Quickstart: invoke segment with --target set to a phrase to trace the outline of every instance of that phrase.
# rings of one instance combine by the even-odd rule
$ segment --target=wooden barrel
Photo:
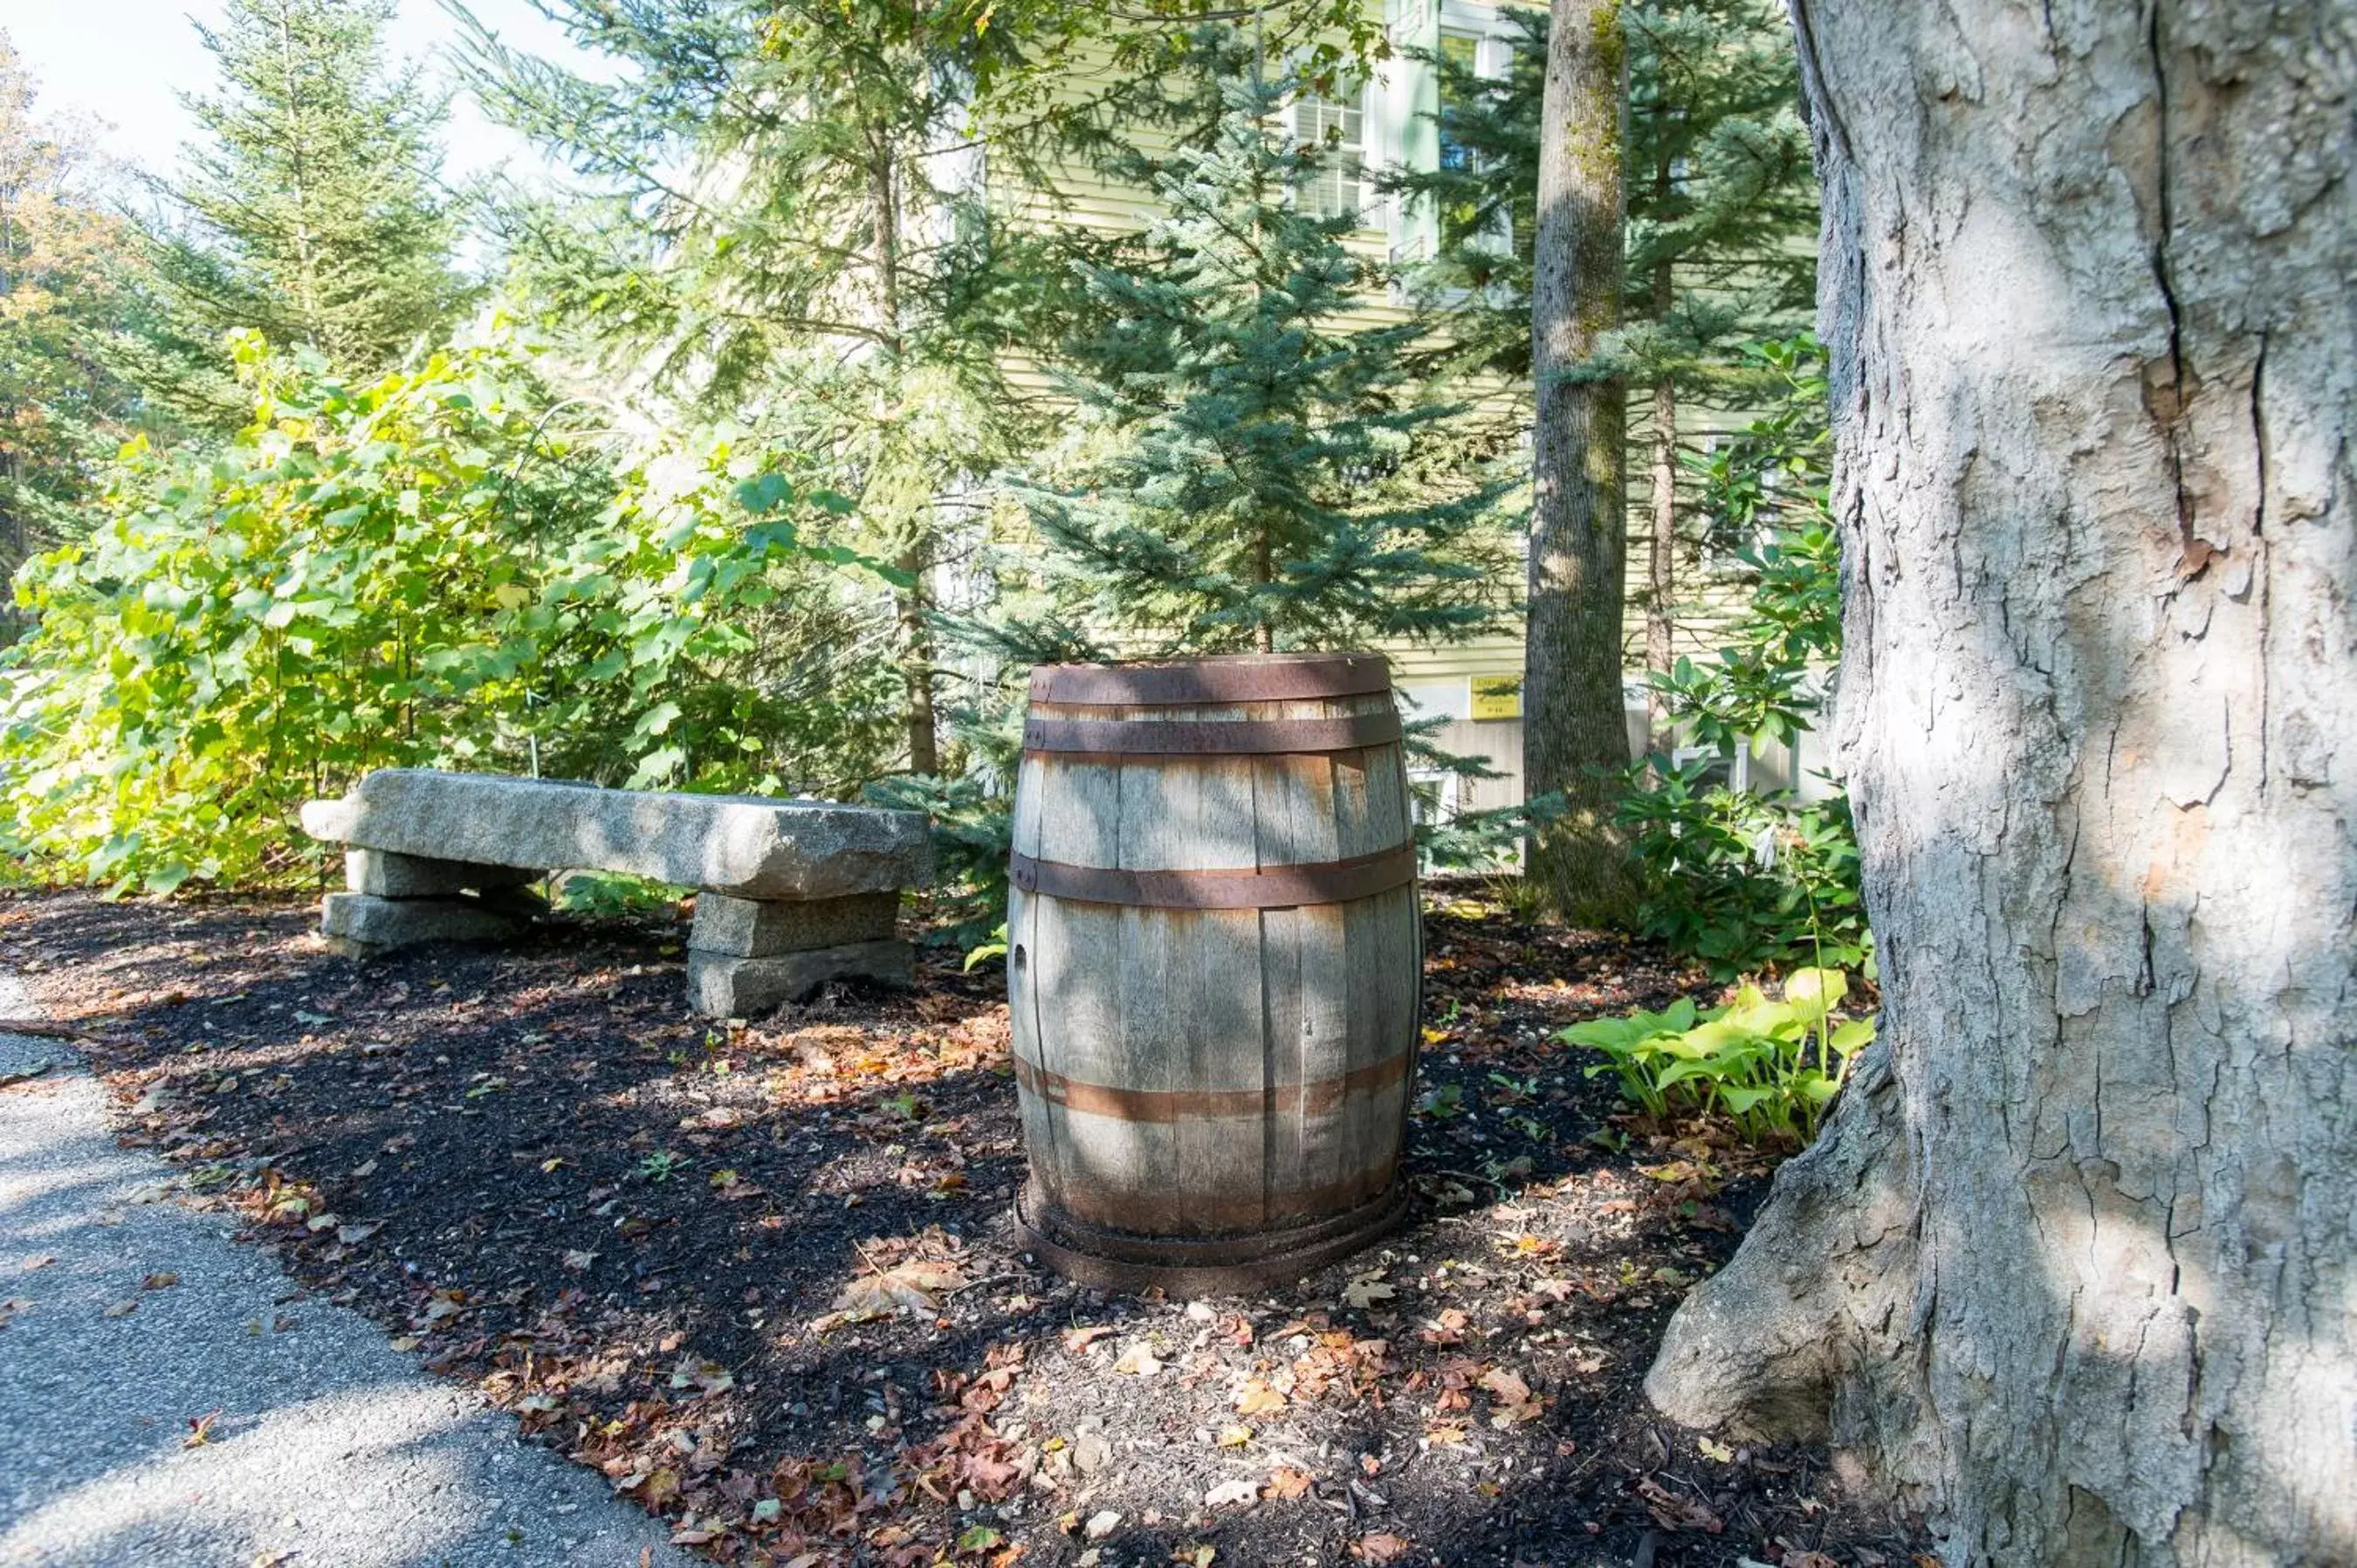
[[[1042,666],[1034,672],[1014,818],[1007,958],[1014,1057],[1030,1173],[1017,1210],[1021,1241],[1067,1275],[1098,1286],[1213,1294],[1294,1278],[1363,1246],[1394,1225],[1405,1208],[1399,1170],[1418,1037],[1421,946],[1408,787],[1387,661],[1378,655],[1265,655],[1149,664]]]

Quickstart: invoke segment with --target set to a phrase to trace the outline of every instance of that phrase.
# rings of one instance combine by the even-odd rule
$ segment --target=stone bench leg
[[[539,869],[437,859],[363,848],[348,848],[344,855],[349,891],[389,899],[457,896],[464,891],[486,894],[524,886],[543,877]]]
[[[432,941],[495,941],[511,938],[546,905],[526,887],[543,874],[536,869],[483,865],[356,848],[346,850],[347,892],[328,894],[323,902],[321,931],[339,950],[365,955]]]
[[[687,977],[690,1006],[701,1015],[746,1018],[802,999],[833,978],[859,978],[904,988],[913,984],[914,964],[910,945],[893,937],[899,893],[890,890],[815,900],[750,900],[701,890],[689,943]]]

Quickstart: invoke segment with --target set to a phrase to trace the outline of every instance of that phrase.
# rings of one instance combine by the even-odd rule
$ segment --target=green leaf
[[[1813,1019],[1836,1009],[1847,993],[1847,977],[1840,970],[1805,968],[1795,971],[1788,976],[1783,986],[1784,1000],[1801,1011],[1803,1015]]]
[[[1848,1021],[1833,1029],[1828,1041],[1835,1051],[1846,1057],[1871,1043],[1877,1033],[1876,1019],[1861,1018]]]
[[[793,488],[785,476],[775,472],[768,472],[738,483],[735,488],[735,496],[740,505],[757,515],[773,511],[785,505],[793,499]]]

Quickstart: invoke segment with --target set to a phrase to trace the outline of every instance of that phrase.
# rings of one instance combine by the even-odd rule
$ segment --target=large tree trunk
[[[1603,770],[1624,768],[1630,759],[1621,686],[1626,525],[1624,485],[1625,389],[1618,380],[1574,381],[1567,377],[1593,358],[1601,337],[1619,325],[1623,258],[1626,54],[1617,0],[1554,0],[1543,101],[1533,287],[1534,453],[1534,495],[1528,551],[1524,733],[1526,790],[1566,795],[1568,813],[1533,838],[1528,871],[1550,905],[1577,918],[1611,920],[1624,917],[1629,872],[1625,851],[1609,826],[1612,787]]]
[[[1883,1041],[1815,1149],[1787,1165],[1743,1251],[1681,1308],[1647,1389],[1674,1417],[1758,1434],[1828,1437],[1940,1520],[1953,1563],[2357,1563],[2357,624],[2356,300],[2347,274],[2357,234],[2352,110],[2357,29],[2344,3],[1794,0],[1824,196],[1822,324],[1831,357],[1846,640],[1836,711],[1883,971]]]

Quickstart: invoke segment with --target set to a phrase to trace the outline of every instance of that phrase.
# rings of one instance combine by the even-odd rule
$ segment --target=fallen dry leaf
[[[1267,1487],[1267,1495],[1275,1498],[1290,1500],[1307,1495],[1311,1489],[1313,1478],[1310,1473],[1291,1466],[1280,1466],[1271,1472]]]
[[[735,1377],[726,1368],[718,1363],[692,1354],[682,1356],[674,1369],[670,1380],[672,1389],[680,1390],[693,1388],[705,1394],[724,1393],[735,1387]]]
[[[939,1307],[941,1294],[964,1287],[970,1282],[954,1262],[913,1258],[885,1270],[875,1271],[856,1277],[844,1287],[835,1303],[837,1309],[854,1311],[884,1311],[901,1306],[931,1311]]]
[[[178,1284],[179,1277],[176,1272],[161,1271],[145,1274],[141,1283],[141,1289],[150,1291],[170,1288]]]
[[[1148,1345],[1142,1341],[1130,1345],[1114,1362],[1113,1369],[1115,1372],[1148,1378],[1162,1369],[1165,1364],[1156,1357]]]
[[[129,1315],[137,1309],[138,1304],[135,1299],[127,1299],[113,1304],[102,1309],[102,1316],[107,1318],[120,1318]]]
[[[1480,1380],[1480,1386],[1491,1392],[1496,1402],[1491,1415],[1492,1425],[1503,1428],[1534,1421],[1544,1412],[1544,1401],[1534,1397],[1523,1378],[1507,1369],[1497,1368],[1484,1374]]]
[[[1091,1326],[1067,1330],[1061,1337],[1066,1350],[1076,1352],[1083,1351],[1094,1341],[1114,1332],[1111,1326]]]
[[[1374,1563],[1387,1563],[1399,1560],[1414,1550],[1412,1542],[1397,1534],[1386,1531],[1376,1531],[1362,1537],[1351,1547],[1352,1554],[1363,1562]]]
[[[1271,1388],[1259,1378],[1248,1380],[1236,1396],[1235,1403],[1238,1413],[1246,1417],[1281,1411],[1287,1407],[1286,1396]]]
[[[1698,1500],[1680,1497],[1669,1491],[1650,1477],[1640,1481],[1636,1489],[1658,1524],[1670,1530],[1697,1530],[1713,1534],[1720,1533],[1725,1526],[1717,1513]]]

